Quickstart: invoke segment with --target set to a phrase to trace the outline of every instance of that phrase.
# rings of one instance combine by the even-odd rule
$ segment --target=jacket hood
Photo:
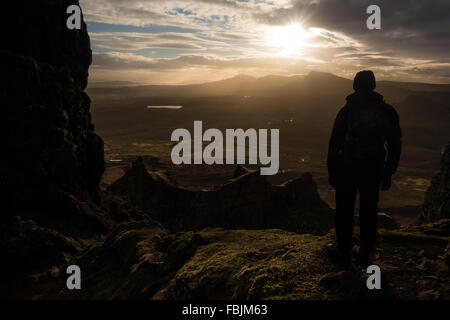
[[[367,90],[363,89],[365,90],[358,90],[356,91],[352,94],[346,97],[347,102],[359,103],[370,102],[379,102],[383,101],[383,96],[377,92],[372,90]]]

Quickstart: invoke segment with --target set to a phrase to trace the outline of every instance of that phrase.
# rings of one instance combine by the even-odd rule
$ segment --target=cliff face
[[[444,150],[444,152],[441,161],[441,171],[432,179],[431,184],[426,193],[423,209],[422,220],[429,221],[434,221],[445,218],[450,218],[450,141]]]
[[[103,140],[94,133],[90,112],[90,100],[85,92],[92,55],[89,38],[84,21],[81,30],[69,30],[66,25],[68,16],[66,12],[68,5],[79,4],[74,0],[42,0],[38,1],[16,1],[9,3],[8,10],[1,10],[0,24],[3,32],[0,44],[0,67],[2,71],[0,79],[0,144],[1,148],[0,167],[0,197],[1,203],[0,226],[0,252],[5,254],[0,272],[9,276],[0,284],[0,296],[4,298],[24,297],[35,285],[35,281],[49,276],[60,267],[64,268],[75,255],[79,254],[87,243],[84,239],[106,232],[114,222],[96,203],[100,201],[98,183],[104,169]]]
[[[0,64],[2,72],[0,91],[2,106],[0,110],[0,143],[3,155],[0,160],[0,183],[4,212],[3,217],[33,211],[47,214],[54,211],[63,216],[63,208],[72,195],[81,200],[94,200],[97,196],[97,186],[104,169],[103,140],[94,133],[90,112],[90,99],[84,91],[87,84],[88,70],[92,57],[89,38],[84,21],[81,30],[70,30],[65,26],[68,15],[65,11],[70,4],[78,5],[78,0],[62,0],[58,1],[44,0],[23,3],[19,1],[13,3],[13,7],[3,12],[2,23],[6,31],[0,43]]]

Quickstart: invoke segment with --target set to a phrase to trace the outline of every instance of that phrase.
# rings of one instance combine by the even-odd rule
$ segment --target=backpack
[[[386,154],[384,147],[385,142],[387,117],[384,106],[384,102],[374,102],[376,103],[353,104],[349,104],[349,110],[347,120],[348,124],[342,151],[342,157],[345,163],[350,165],[379,162],[384,159]]]

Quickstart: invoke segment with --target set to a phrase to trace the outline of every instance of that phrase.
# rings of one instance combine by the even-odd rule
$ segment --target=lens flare
[[[267,30],[266,37],[266,44],[270,47],[280,51],[279,52],[280,55],[294,55],[301,54],[301,50],[305,45],[305,41],[309,36],[308,32],[304,30],[302,26],[298,23],[295,23],[284,26],[271,27]]]

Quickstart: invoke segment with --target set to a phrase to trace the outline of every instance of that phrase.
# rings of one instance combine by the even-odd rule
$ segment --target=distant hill
[[[314,95],[318,93],[322,95],[347,94],[352,91],[352,81],[329,73],[317,72],[312,72],[307,75],[288,76],[270,75],[259,78],[252,77],[247,75],[239,75],[229,79],[201,84],[185,85],[136,85],[119,81],[107,83],[94,83],[89,86],[88,92],[94,96],[100,98],[105,95],[109,98],[125,99],[143,97],[167,96],[190,97],[234,95],[239,96],[285,96]],[[415,92],[450,92],[450,84],[435,84],[383,81],[379,81],[377,89],[391,101],[398,102]]]

